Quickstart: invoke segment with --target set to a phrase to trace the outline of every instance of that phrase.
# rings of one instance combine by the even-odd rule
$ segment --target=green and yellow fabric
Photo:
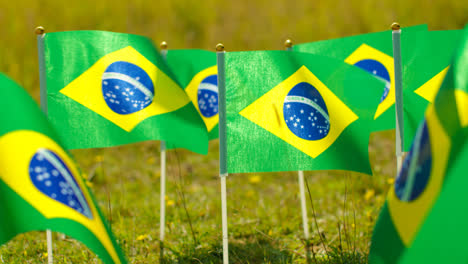
[[[380,32],[371,33],[336,39],[326,40],[294,45],[292,50],[328,56],[338,59],[367,71],[384,81],[386,85],[381,91],[381,98],[374,116],[375,121],[373,130],[376,131],[386,130],[395,128],[395,97],[394,74],[393,49],[392,42],[392,30]],[[427,31],[427,24],[402,29],[402,38],[406,35],[410,35],[416,32],[423,31]]]
[[[369,258],[369,263],[464,263],[468,262],[468,256],[464,242],[468,231],[465,224],[468,219],[464,188],[467,183],[466,172],[468,168],[468,92],[468,26],[463,33],[461,44],[455,53],[453,62],[448,71],[433,104],[428,107],[424,119],[417,132],[410,151],[395,182],[395,186],[390,189],[387,200],[382,210],[374,230]]]
[[[203,154],[207,153],[208,138],[205,126],[189,98],[184,92],[150,40],[141,36],[100,31],[69,31],[44,34],[43,40],[47,95],[47,109],[50,120],[64,140],[65,146],[70,149],[113,146],[147,140],[164,140],[178,147],[182,147]]]
[[[1,96],[5,99],[0,110],[0,232],[0,244],[4,243],[23,232],[48,229],[66,234],[82,242],[98,255],[106,263],[127,263],[85,183],[72,159],[61,146],[56,134],[37,105],[27,93],[13,81],[0,73]]]
[[[217,77],[216,54],[205,50],[192,49],[188,50],[167,50],[166,62],[189,97],[203,120],[206,126],[210,140],[218,138],[218,123],[219,119],[218,112],[218,96]]]
[[[367,148],[375,110],[385,83],[362,70],[335,59],[304,53],[288,51],[258,51],[256,52],[229,52],[225,54],[227,142],[227,169],[229,173],[273,171],[318,170],[349,170],[371,174]],[[362,87],[367,87],[368,91],[364,91]]]
[[[410,147],[419,125],[424,116],[425,111],[428,105],[433,102],[436,95],[447,72],[453,56],[453,53],[462,36],[462,30],[449,30],[445,31],[425,31],[417,32],[402,37],[403,82],[404,96],[403,100],[404,116],[404,147],[407,152]]]

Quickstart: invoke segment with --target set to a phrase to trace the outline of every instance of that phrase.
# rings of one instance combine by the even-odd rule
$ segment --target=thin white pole
[[[221,192],[222,214],[222,224],[223,246],[223,263],[225,264],[229,263],[228,244],[228,226],[227,207],[227,203],[226,184],[226,180],[227,174],[223,175],[220,175],[221,179]]]
[[[53,264],[53,246],[52,235],[52,231],[50,230],[46,230],[47,242],[47,248],[48,264]]]
[[[305,193],[304,180],[304,174],[302,170],[298,171],[298,178],[300,193],[301,206],[302,216],[304,234],[304,238],[308,241],[310,237],[309,231],[307,210]],[[284,44],[287,51],[292,51],[292,41],[289,39],[287,39]]]
[[[397,175],[401,168],[403,159],[403,149],[404,141],[403,135],[404,131],[403,120],[403,93],[402,70],[401,47],[401,31],[399,23],[392,23],[392,39],[393,49],[394,69],[395,81],[394,79],[395,87],[395,103],[396,125],[396,148],[397,170]]]
[[[160,241],[164,243],[165,233],[165,214],[166,204],[165,200],[166,192],[166,142],[161,140],[160,145],[161,158],[160,177]],[[164,40],[160,45],[161,51],[161,55],[165,61],[167,57],[167,44]]]
[[[304,233],[304,238],[305,238],[307,242],[310,238],[308,222],[308,217],[307,212],[306,201],[304,183],[304,175],[303,171],[298,171],[298,177],[300,192],[301,207],[302,213],[302,217]]]
[[[40,26],[34,30],[37,36],[38,58],[39,69],[40,85],[40,102],[41,108],[45,115],[47,115],[47,90],[46,79],[45,68],[44,49],[44,45],[45,29]],[[48,264],[53,264],[53,249],[52,230],[46,230],[47,252],[48,260]]]
[[[161,151],[161,166],[160,171],[161,169],[160,176],[160,241],[164,242],[165,232],[165,211],[166,205],[165,201],[166,185],[166,145],[164,141],[161,141],[161,147],[160,145]]]
[[[226,102],[225,79],[225,62],[224,64],[225,54],[224,47],[221,43],[216,46],[217,56],[218,78],[218,91],[219,126],[219,149],[220,171],[222,218],[222,227],[223,249],[223,264],[229,264],[228,236],[228,224],[227,205],[226,182],[226,177],[228,176],[227,165],[227,157],[226,134]]]

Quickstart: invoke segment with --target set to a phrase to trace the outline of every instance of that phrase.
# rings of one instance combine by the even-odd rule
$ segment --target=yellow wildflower
[[[365,194],[364,197],[366,201],[370,200],[373,196],[374,198],[375,192],[373,189],[368,189]]]
[[[261,181],[261,177],[258,175],[254,175],[249,178],[249,182],[255,184],[260,182]]]
[[[138,241],[144,240],[148,238],[149,236],[149,234],[141,234],[143,235],[139,235],[136,239]]]

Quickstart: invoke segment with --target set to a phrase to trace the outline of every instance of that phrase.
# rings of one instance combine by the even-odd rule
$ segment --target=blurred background
[[[468,2],[461,0],[347,0],[325,1],[292,0],[288,1],[244,0],[230,1],[196,0],[148,1],[99,0],[63,1],[21,0],[13,1],[1,0],[0,5],[0,70],[21,84],[39,102],[39,81],[35,27],[41,25],[49,32],[75,30],[102,30],[145,35],[156,43],[167,41],[170,49],[197,48],[211,50],[221,41],[228,51],[276,49],[284,49],[283,42],[290,37],[295,44],[390,29],[391,22],[397,21],[404,27],[427,23],[430,30],[462,29],[468,21]],[[90,185],[121,246],[131,263],[221,263],[221,231],[217,141],[212,141],[207,157],[182,150],[170,151],[168,155],[167,236],[163,259],[159,245],[159,142],[147,142],[112,148],[71,151],[85,176],[91,179]],[[394,132],[390,131],[372,135],[369,148],[374,176],[342,172],[306,172],[310,192],[308,196],[309,223],[313,236],[311,248],[315,261],[322,263],[366,263],[372,229],[395,173],[394,144]],[[231,263],[306,263],[306,244],[303,237],[296,172],[231,175],[228,180],[228,206],[231,241]],[[45,263],[46,246],[44,233],[34,232],[16,238],[0,248],[0,263]],[[57,263],[100,263],[96,256],[79,243],[55,234],[55,255]]]

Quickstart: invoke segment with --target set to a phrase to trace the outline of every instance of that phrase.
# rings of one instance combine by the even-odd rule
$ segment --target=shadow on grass
[[[339,264],[356,264],[367,263],[367,257],[359,252],[343,251],[338,248],[330,247],[328,255],[317,256],[313,259],[307,258],[303,255],[293,254],[289,251],[285,249],[279,249],[270,241],[265,239],[247,243],[233,242],[229,244],[229,257],[230,263],[252,264],[263,263],[274,263],[283,264],[296,263]],[[188,244],[183,248],[174,249],[169,247],[166,248],[165,254],[160,263],[198,263],[217,264],[222,263],[222,245],[218,244],[211,244],[206,246],[201,246],[194,247]]]
[[[233,242],[229,244],[229,253],[230,263],[277,263],[281,264],[286,263],[297,263],[297,257],[301,258],[301,256],[294,255],[286,249],[279,249],[269,241],[265,239],[266,240],[257,240],[253,242],[242,243],[240,242]],[[215,264],[222,263],[223,253],[221,244],[212,244],[204,246],[202,245],[195,247],[188,246],[181,249],[165,248],[165,255],[161,262],[162,263],[211,263]]]

